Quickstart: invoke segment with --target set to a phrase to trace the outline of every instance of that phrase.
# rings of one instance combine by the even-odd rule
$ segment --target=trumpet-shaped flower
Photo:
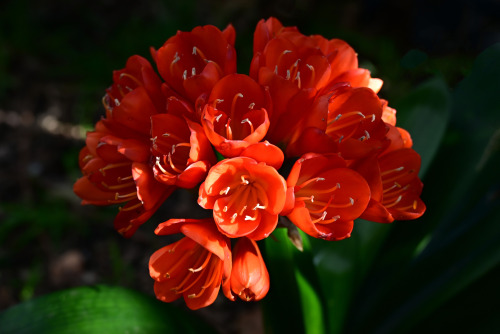
[[[170,302],[183,297],[188,307],[193,310],[208,306],[214,302],[222,285],[225,295],[233,299],[230,289],[231,257],[230,244],[226,237],[220,234],[215,227],[212,220],[172,219],[159,225],[155,231],[156,235],[167,235],[181,232],[185,237],[174,243],[160,249],[151,256],[149,263],[150,276],[155,280],[154,290],[158,299],[165,302]]]
[[[248,157],[238,157],[224,160],[211,168],[205,181],[200,187],[198,202],[204,209],[212,209],[215,222],[222,233],[232,238],[247,236],[252,239],[259,240],[268,236],[276,227],[279,214],[282,210],[285,202],[286,186],[285,181],[281,175],[272,167]]]
[[[257,243],[253,240],[243,237],[238,240],[233,250],[233,263],[231,275],[231,289],[233,293],[241,299],[247,301],[257,301],[262,299],[267,294],[270,285],[270,281],[268,272]]]
[[[370,188],[364,178],[357,172],[347,167],[346,162],[336,154],[322,155],[312,153],[305,155],[295,163],[287,179],[287,203],[281,215],[286,215],[298,227],[311,236],[328,240],[339,240],[349,237],[353,227],[353,220],[359,217],[367,207],[370,199]]]
[[[249,145],[257,143],[263,139],[267,132],[269,125],[268,111],[270,110],[270,98],[268,92],[256,82],[248,76],[240,74],[227,75],[215,85],[205,106],[202,116],[202,123],[206,133],[210,141],[221,154],[227,157],[232,157],[237,156]]]
[[[212,148],[200,124],[169,114],[159,114],[151,117],[152,127],[152,146],[151,150],[154,158],[154,162],[153,169],[156,179],[168,185],[174,185],[184,188],[192,188],[203,180],[209,169],[216,161]]]
[[[209,94],[212,88],[223,76],[236,72],[236,53],[234,49],[234,41],[235,35],[234,28],[230,25],[222,32],[214,26],[209,25],[195,28],[190,32],[179,32],[174,36],[167,40],[159,50],[153,53],[160,74],[170,88],[184,98],[194,103],[205,94]]]

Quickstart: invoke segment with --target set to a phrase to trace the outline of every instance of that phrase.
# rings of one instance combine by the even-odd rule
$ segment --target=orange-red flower
[[[267,139],[281,146],[286,146],[290,143],[297,145],[297,141],[304,131],[309,138],[316,129],[324,130],[326,120],[328,99],[332,91],[342,84],[346,84],[352,87],[367,87],[377,93],[382,85],[382,80],[371,78],[369,70],[358,68],[358,62],[356,52],[345,42],[338,39],[327,40],[320,36],[306,36],[300,33],[296,28],[283,27],[278,20],[272,18],[266,21],[260,21],[254,34],[254,56],[251,64],[250,75],[262,85],[268,86],[272,97],[274,109],[270,119],[270,126]],[[299,150],[295,147],[286,151],[288,156],[299,156],[311,150]]]
[[[301,136],[287,148],[287,153],[295,155],[311,152],[322,153],[340,153],[344,159],[358,159],[368,155],[375,151],[384,149],[389,143],[386,137],[388,127],[382,119],[383,107],[382,102],[372,90],[365,87],[353,88],[349,86],[339,86],[331,96],[328,103],[328,113],[321,128],[310,127],[304,130]]]
[[[257,301],[262,299],[267,294],[270,285],[270,281],[268,272],[257,243],[253,240],[243,237],[238,240],[233,250],[233,265],[231,275],[231,289],[234,294],[243,300],[248,301]]]
[[[181,96],[194,103],[205,94],[209,94],[215,83],[225,75],[236,72],[236,53],[234,49],[234,41],[235,35],[234,28],[230,25],[222,32],[214,26],[207,25],[194,28],[191,32],[179,32],[174,36],[168,39],[158,51],[153,52],[160,74],[168,86]]]
[[[270,98],[268,92],[256,82],[248,76],[240,74],[233,74],[225,77],[218,82],[214,87],[204,108],[202,116],[202,124],[210,141],[219,152],[226,157],[234,157],[239,155],[245,148],[262,140],[266,134],[269,127],[269,122],[268,113],[270,110]]]
[[[238,157],[224,160],[211,168],[205,181],[200,187],[198,202],[204,209],[213,209],[213,216],[219,230],[229,237],[233,238],[246,236],[255,240],[259,240],[268,236],[276,227],[279,214],[282,210],[285,202],[286,188],[285,179],[272,167],[248,157]]]
[[[355,168],[365,177],[370,185],[372,197],[368,206],[361,218],[376,222],[389,223],[395,220],[404,220],[415,219],[419,217],[425,212],[426,206],[419,197],[422,191],[423,185],[418,177],[421,161],[420,156],[412,148],[401,148],[384,154],[378,157],[371,157],[357,163]]]
[[[155,162],[153,169],[156,179],[168,185],[174,185],[184,188],[192,188],[203,180],[207,173],[211,165],[215,164],[216,160],[215,155],[201,125],[186,119],[170,114],[159,114],[151,117],[152,127],[152,147],[151,149]]]
[[[231,259],[230,244],[226,237],[220,234],[215,227],[211,219],[200,220],[188,219],[172,219],[159,225],[155,231],[156,235],[167,235],[181,232],[185,237],[174,243],[160,249],[151,256],[149,263],[150,276],[155,280],[154,288],[157,298],[165,302],[170,302],[183,297],[188,307],[193,310],[208,306],[214,302],[222,285],[225,295],[233,299],[230,289]]]
[[[106,117],[97,123],[95,131],[87,133],[86,147],[80,152],[80,167],[84,176],[74,184],[74,192],[83,199],[82,203],[98,205],[123,204],[115,220],[115,228],[126,237],[131,236],[142,223],[149,219],[161,204],[175,189],[157,182],[149,165],[150,157],[150,145],[151,117],[165,110],[165,100],[161,92],[161,82],[148,61],[138,56],[129,57],[125,68],[113,73],[114,84],[106,92],[103,102],[106,109]]]
[[[127,60],[125,69],[113,71],[113,84],[106,90],[106,94],[103,99],[103,103],[106,109],[106,117],[112,119],[114,109],[119,106],[126,95],[140,87],[142,87],[155,108],[160,111],[165,109],[165,101],[162,95],[161,88],[161,83],[160,79],[152,67],[148,60],[135,54]]]
[[[123,204],[115,220],[115,229],[126,237],[131,236],[142,223],[149,219],[159,206],[173,191],[173,187],[167,187],[155,181],[151,169],[143,161],[149,157],[149,147],[134,139],[122,140],[110,134],[101,121],[96,124],[96,131],[88,134],[87,139],[87,146],[80,151],[80,165],[83,175],[74,185],[74,191],[82,200],[82,204],[106,205]]]
[[[286,215],[295,225],[311,236],[328,240],[339,240],[349,237],[353,226],[353,220],[359,217],[366,208],[370,199],[370,189],[368,184],[360,174],[346,166],[346,162],[336,154],[323,155],[311,153],[303,156],[294,165],[287,179],[287,203],[282,215]]]

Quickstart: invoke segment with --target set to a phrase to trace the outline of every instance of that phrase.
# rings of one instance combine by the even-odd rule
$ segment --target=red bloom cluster
[[[175,189],[199,187],[198,205],[210,211],[211,217],[203,220],[171,219],[159,225],[155,232],[158,236],[182,233],[184,238],[157,251],[152,255],[149,266],[157,297],[167,302],[183,297],[192,310],[212,304],[221,288],[228,299],[261,300],[269,290],[269,276],[256,241],[267,238],[277,226],[280,215],[311,236],[328,240],[340,240],[350,236],[355,218],[385,223],[403,219],[415,219],[423,214],[426,205],[419,199],[423,186],[418,177],[421,157],[413,150],[409,133],[396,126],[395,110],[377,96],[383,81],[371,77],[368,70],[359,68],[355,51],[344,41],[303,35],[294,27],[285,27],[275,18],[259,21],[254,34],[254,53],[249,75],[236,73],[235,31],[231,25],[222,31],[212,26],[195,27],[191,32],[179,32],[152,54],[159,76],[147,60],[139,56],[131,56],[124,69],[114,72],[112,85],[103,99],[106,115],[87,136],[86,146],[81,151],[79,163],[84,176],[75,183],[74,190],[86,204],[102,205],[121,204],[114,226],[124,237],[130,237],[157,209]],[[285,161],[292,167],[287,176],[281,168]]]

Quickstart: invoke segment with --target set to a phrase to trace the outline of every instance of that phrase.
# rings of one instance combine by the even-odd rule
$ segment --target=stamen
[[[206,61],[204,62],[209,62],[202,51],[198,48],[195,46],[193,47],[193,51],[192,53],[193,55],[197,55],[198,54],[202,60]]]
[[[247,205],[244,205],[241,209],[239,213],[239,215],[243,215],[243,212],[247,209]]]
[[[133,82],[137,84],[137,86],[142,86],[142,84],[138,79],[131,75],[127,73],[121,73],[119,77],[120,80],[124,77],[131,79]]]
[[[402,197],[402,195],[400,195],[395,201],[387,205],[383,205],[387,208],[390,208],[396,205],[401,201]]]
[[[172,156],[170,152],[168,155],[168,160],[171,167],[175,172],[179,173],[179,174],[183,172],[183,170],[177,168],[174,164],[172,160]]]
[[[252,122],[247,118],[241,121],[242,124],[247,123],[249,124],[250,128],[250,134],[254,132],[254,128]]]
[[[213,102],[212,106],[216,111],[217,109],[217,104],[218,104],[224,101],[224,99],[217,99]]]
[[[252,210],[261,209],[266,209],[266,206],[260,205],[258,202]]]
[[[99,169],[99,170],[104,177],[105,175],[105,171],[111,169],[127,166],[131,166],[131,162],[124,162],[122,163],[110,164],[104,167]]]
[[[229,185],[228,187],[223,190],[221,190],[219,194],[222,195],[227,195],[229,193],[230,189]]]
[[[193,76],[197,75],[196,74],[196,70],[195,67],[192,67],[191,74]]]
[[[188,269],[188,270],[193,273],[201,271],[208,263],[211,257],[212,253],[210,252],[208,252],[208,255],[202,265],[195,269],[191,268]]]
[[[169,137],[167,138],[172,139],[177,142],[184,142],[184,140],[178,136],[170,133],[164,133],[163,132],[162,137]]]
[[[119,177],[117,178],[117,182],[120,182],[130,180],[134,178],[132,177],[134,176],[130,175],[126,177]]]
[[[137,192],[135,191],[136,192],[132,192],[124,195],[120,195],[117,191],[117,193],[115,193],[115,200],[122,199],[126,198],[135,197],[137,196]]]
[[[254,106],[255,108],[255,103],[253,102],[249,104],[248,108],[252,110],[253,110]]]
[[[244,219],[246,221],[251,220],[249,221],[254,221],[258,218],[254,217],[253,217],[246,215]]]
[[[315,78],[315,70],[313,66],[308,64],[305,65],[310,69],[311,73],[311,77],[310,81],[313,82],[314,82]]]
[[[241,180],[242,180],[241,184],[248,185],[250,182],[244,177],[248,177],[248,175],[241,175]]]
[[[324,181],[325,179],[326,178],[317,177],[316,178],[310,179],[304,182],[298,186],[300,190],[301,189],[304,188],[308,185],[313,182]]]
[[[393,169],[382,172],[381,175],[382,177],[387,175],[391,173],[403,171],[401,170],[404,170],[404,166],[402,166],[394,169]]]
[[[222,113],[220,114],[219,115],[215,117],[215,121],[218,122],[222,116]]]
[[[335,186],[327,189],[321,190],[316,190],[313,192],[317,194],[330,193],[338,189],[340,189],[340,183],[337,183]]]
[[[103,185],[106,189],[113,190],[117,190],[126,188],[131,187],[135,187],[135,182],[130,182],[118,185],[113,185],[111,186],[107,185],[103,180],[101,183],[102,187]]]
[[[226,138],[230,140],[232,140],[233,139],[232,134],[232,130],[230,126],[231,118],[228,118],[226,125],[225,123],[226,133]]]
[[[231,106],[230,117],[231,119],[235,119],[234,115],[236,102],[238,98],[242,98],[244,97],[242,93],[237,93],[239,94],[235,94],[235,97],[234,95],[233,100]]]
[[[297,84],[299,89],[301,88],[301,85],[300,72],[297,72],[296,76],[294,80],[294,81],[297,80]]]
[[[183,76],[182,76],[185,81],[187,78],[187,70],[186,70],[183,72]]]
[[[174,64],[176,64],[180,59],[179,54],[178,56],[178,52],[176,52],[174,56],[174,58],[171,63],[170,66],[170,70],[171,74],[173,72],[173,68]]]
[[[167,170],[163,168],[160,162],[160,157],[156,157],[156,161],[155,165],[159,168],[162,173],[166,174],[171,175],[171,173],[167,171]]]
[[[123,212],[131,211],[137,208],[142,206],[143,204],[140,202],[136,204],[129,207],[119,207],[119,211],[125,211]]]

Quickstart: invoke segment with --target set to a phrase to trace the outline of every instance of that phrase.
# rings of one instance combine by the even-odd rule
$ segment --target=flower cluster
[[[277,226],[280,217],[284,217],[310,236],[327,240],[340,240],[350,236],[355,218],[360,218],[383,223],[420,217],[426,209],[420,198],[422,184],[418,177],[420,157],[413,149],[409,133],[396,126],[395,110],[377,95],[382,85],[381,79],[372,78],[368,70],[359,68],[356,52],[345,42],[338,39],[328,40],[319,35],[305,36],[294,27],[285,27],[275,18],[259,21],[254,34],[253,57],[248,75],[236,73],[235,30],[230,24],[223,32],[213,26],[196,27],[190,32],[179,32],[151,54],[157,70],[145,59],[139,56],[129,57],[125,69],[113,72],[113,85],[107,89],[103,101],[107,113],[88,135],[78,161],[84,176],[75,183],[74,190],[86,204],[102,205],[121,204],[114,223],[118,232],[128,238],[150,217],[173,191],[179,188],[198,188],[198,204],[207,211],[207,219],[171,219],[158,225],[156,235],[184,234],[183,238],[158,250],[151,256],[149,267],[157,298],[167,302],[183,297],[189,309],[197,309],[212,304],[221,288],[228,299],[261,300],[269,290],[269,275],[256,241],[267,238]]]

